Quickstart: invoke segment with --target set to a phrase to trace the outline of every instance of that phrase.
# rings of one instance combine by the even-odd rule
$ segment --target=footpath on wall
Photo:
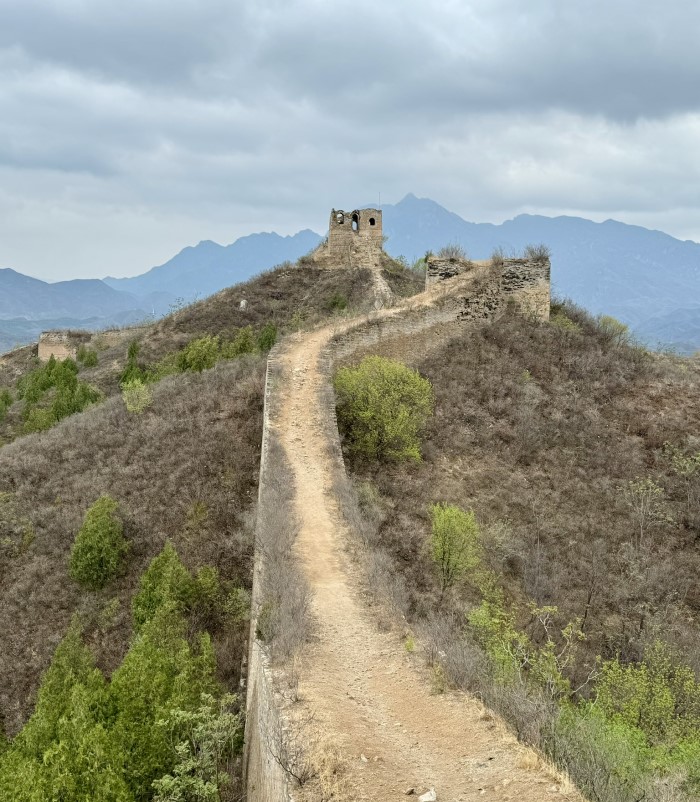
[[[444,299],[483,279],[483,275],[451,280],[394,308],[381,310],[368,319],[292,337],[277,351],[276,403],[267,423],[284,452],[294,490],[291,502],[299,526],[293,549],[310,590],[314,639],[305,647],[298,673],[298,688],[294,702],[283,702],[267,689],[265,701],[286,708],[274,712],[273,723],[312,752],[326,776],[299,787],[274,761],[266,761],[272,782],[265,781],[264,761],[258,760],[248,773],[248,800],[315,799],[360,800],[399,800],[406,794],[453,802],[481,799],[516,800],[523,802],[582,799],[574,789],[510,734],[505,726],[474,699],[460,692],[432,693],[428,673],[406,652],[399,632],[379,632],[377,614],[366,597],[358,568],[348,555],[353,536],[343,518],[335,493],[346,478],[328,386],[334,359],[379,338],[396,337],[445,323],[455,312]],[[249,742],[277,737],[271,729],[249,728]],[[253,743],[253,750],[264,757],[265,745]],[[268,666],[258,684],[272,681]],[[261,711],[248,710],[258,721]]]

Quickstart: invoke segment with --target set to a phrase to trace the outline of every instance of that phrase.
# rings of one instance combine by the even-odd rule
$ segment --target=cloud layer
[[[700,6],[690,1],[553,3],[549,0],[397,0],[345,3],[311,0],[169,0],[108,2],[97,0],[0,0],[0,263],[43,278],[134,274],[168,258],[180,247],[207,237],[226,242],[252,230],[273,229],[286,234],[303,227],[324,228],[328,208],[382,199],[393,203],[408,191],[433,198],[469,219],[497,221],[523,211],[618,218],[700,240],[700,149],[700,62],[695,55]]]

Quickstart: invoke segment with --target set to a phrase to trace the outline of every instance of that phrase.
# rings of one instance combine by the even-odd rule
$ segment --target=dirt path
[[[458,693],[432,694],[425,672],[415,668],[397,633],[380,633],[345,549],[349,537],[341,520],[332,487],[334,464],[324,435],[321,396],[323,377],[318,358],[333,332],[325,328],[288,345],[280,357],[286,371],[279,418],[275,426],[290,463],[296,490],[296,509],[302,526],[295,546],[313,593],[312,610],[317,638],[305,654],[299,684],[300,706],[314,715],[307,725],[307,740],[333,744],[346,761],[345,792],[333,799],[362,800],[400,800],[413,787],[418,795],[434,787],[438,802],[481,799],[518,800],[522,802],[582,799],[518,742],[473,699]],[[320,799],[319,789],[311,784],[298,791],[300,799]]]

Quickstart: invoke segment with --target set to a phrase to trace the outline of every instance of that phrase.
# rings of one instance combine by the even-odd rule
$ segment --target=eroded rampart
[[[265,559],[272,546],[268,520],[279,515],[280,505],[283,501],[278,482],[273,479],[286,471],[285,455],[272,447],[286,385],[295,377],[283,374],[283,357],[305,337],[314,343],[311,353],[321,378],[316,394],[314,415],[315,429],[323,433],[330,474],[325,480],[334,488],[347,480],[335,416],[331,381],[334,365],[364,351],[381,350],[399,358],[415,352],[415,337],[429,333],[429,339],[435,346],[448,339],[457,327],[495,319],[507,308],[509,300],[541,318],[549,316],[548,262],[545,306],[542,269],[522,280],[516,276],[508,279],[509,288],[504,290],[502,270],[495,271],[489,266],[480,266],[445,281],[391,309],[385,309],[361,319],[327,327],[308,335],[296,335],[277,346],[268,363],[258,505],[252,615],[248,667],[245,774],[249,802],[286,802],[293,799],[295,783],[278,758],[280,744],[294,725],[287,716],[289,705],[280,692],[279,677],[271,667],[267,648],[258,637],[258,621],[265,593]]]

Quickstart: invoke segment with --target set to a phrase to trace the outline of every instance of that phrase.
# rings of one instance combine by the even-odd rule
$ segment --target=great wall
[[[478,701],[458,692],[434,695],[423,669],[407,655],[397,634],[380,631],[362,579],[362,569],[352,559],[354,536],[339,499],[348,489],[334,409],[331,378],[335,364],[369,350],[412,361],[420,345],[421,354],[462,326],[499,317],[510,303],[541,320],[549,317],[549,259],[542,255],[529,259],[508,259],[477,266],[460,259],[430,261],[424,293],[354,320],[289,337],[273,350],[268,365],[256,540],[257,544],[248,672],[245,767],[248,802],[325,799],[352,800],[395,800],[414,793],[419,799],[468,800],[486,798],[532,802],[553,799],[579,800],[581,796],[538,757],[519,743]],[[266,600],[271,543],[281,533],[267,530],[268,521],[279,521],[282,509],[292,531],[283,550],[296,564],[309,592],[312,636],[292,666],[271,666],[267,646],[260,640],[257,620]],[[333,223],[348,217],[334,210],[324,260],[334,251]],[[344,230],[339,254],[358,254]],[[378,275],[379,258],[374,253],[365,265]]]

